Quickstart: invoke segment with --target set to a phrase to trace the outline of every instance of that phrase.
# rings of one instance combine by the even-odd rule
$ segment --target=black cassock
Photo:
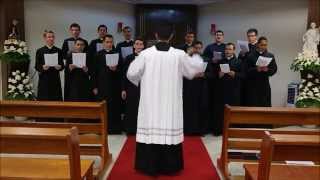
[[[71,53],[72,49],[69,49],[69,45],[74,45],[74,44],[77,39],[72,37],[71,38],[65,39],[63,43],[62,48],[63,58],[66,60]],[[70,87],[70,70],[69,68],[65,68],[64,71],[64,99],[67,100],[69,99]],[[88,44],[89,43],[85,40],[81,38],[77,38],[83,40],[85,44],[85,47],[84,52],[87,52]]]
[[[220,60],[219,64],[229,64],[230,70],[235,72],[235,77],[233,78],[227,74],[226,74],[221,78],[219,78],[219,85],[218,87],[220,92],[223,96],[223,104],[228,104],[234,106],[238,106],[240,105],[241,95],[241,81],[244,77],[245,73],[242,68],[241,61],[241,60],[235,57],[235,56],[230,59],[224,58],[221,62]]]
[[[133,47],[134,41],[132,40],[128,40],[130,41],[125,41],[121,42],[116,45],[116,51],[119,52],[119,62],[120,60],[123,65],[126,59],[125,54],[124,55],[122,51],[123,49],[124,48],[131,47],[132,51],[133,54]],[[120,112],[126,115],[125,109],[126,103],[124,100],[121,100],[121,106],[122,106],[121,108],[122,112]],[[124,73],[124,70],[122,70],[122,73]]]
[[[124,73],[123,71],[122,87],[122,91],[126,91],[127,94],[126,101],[125,111],[124,128],[127,134],[135,134],[137,129],[137,119],[139,103],[140,95],[140,88],[133,84],[127,79],[126,74],[128,70],[129,66],[134,60],[137,55],[136,54],[132,54],[132,55],[127,56],[125,62],[124,60],[123,69]]]
[[[247,96],[250,96],[249,94],[247,95],[247,88],[250,88],[250,84],[249,87],[246,82],[246,78],[242,78],[241,81],[241,86],[240,105],[242,106],[246,106],[247,102],[246,103]],[[243,70],[241,71],[245,72],[246,66],[246,60],[249,54],[254,51],[256,50],[256,45],[258,44],[250,44],[249,42],[249,52],[242,54],[239,53],[238,58],[241,62],[242,68]]]
[[[207,128],[208,128],[208,132],[212,133],[215,135],[219,135],[223,132],[220,131],[220,124],[219,119],[222,119],[221,115],[220,110],[221,112],[220,105],[223,98],[219,93],[218,90],[218,80],[219,62],[215,64],[212,60],[214,55],[214,52],[220,52],[222,53],[222,57],[223,59],[225,49],[225,45],[224,43],[218,44],[219,43],[214,43],[210,45],[209,45],[205,48],[204,53],[203,55],[207,58],[208,58],[210,63],[207,65],[211,66],[212,72],[211,78],[208,79],[208,87],[209,91],[208,95],[209,101],[209,115],[210,115]]]
[[[97,49],[97,47],[102,48],[103,40],[104,39],[97,38],[99,39],[95,39],[91,41],[89,45],[88,50],[90,56],[94,56],[101,50],[103,49]]]
[[[81,68],[75,68],[72,70],[69,69],[69,65],[73,63],[72,56],[72,54],[69,54],[66,59],[66,70],[68,67],[69,71],[69,82],[68,82],[70,86],[69,89],[69,95],[67,100],[70,101],[90,101],[92,96],[91,92],[90,75],[90,69],[87,73]],[[90,61],[87,52],[86,54],[86,66],[88,66],[88,62]]]
[[[208,86],[207,79],[211,77],[212,71],[209,64],[206,70],[204,77],[198,77],[191,80],[184,79],[183,83],[183,105],[184,127],[184,133],[188,135],[188,134],[193,135],[199,134],[203,134],[208,132],[208,127],[207,129],[209,118],[209,109]]]
[[[191,46],[192,48],[192,45],[189,45],[185,43],[186,44],[179,45],[175,47],[178,49],[180,49],[185,51],[186,53],[187,51]]]
[[[119,53],[119,56],[121,61],[125,61],[126,59],[126,57],[123,57],[122,54],[122,48],[128,47],[132,47],[132,51],[133,49],[133,47],[134,41],[132,40],[128,41],[124,41],[117,44],[116,49]],[[132,52],[133,54],[133,51]]]
[[[271,106],[271,90],[269,81],[269,77],[274,75],[277,71],[277,65],[275,60],[274,55],[268,52],[263,52],[262,54],[256,50],[256,51],[251,52],[248,56],[246,60],[246,76],[247,88],[246,88],[248,96],[246,98],[246,102],[248,106],[269,107]],[[268,71],[266,72],[258,72],[257,69],[256,63],[259,57],[259,56],[270,57],[272,58],[272,60],[268,66]]]
[[[218,109],[215,113],[220,113],[215,117],[219,117],[221,119],[217,119],[217,126],[215,127],[215,131],[218,132],[222,133],[223,129],[224,119],[224,108],[225,104],[227,104],[233,106],[238,106],[240,105],[241,97],[241,81],[244,77],[245,73],[244,74],[243,69],[241,64],[241,60],[237,59],[235,56],[230,59],[224,58],[221,62],[220,60],[219,64],[229,64],[230,70],[235,72],[235,76],[231,77],[230,75],[226,74],[218,80],[217,87],[217,92],[222,98],[217,99],[219,104]]]
[[[99,101],[106,100],[107,104],[108,116],[108,128],[109,134],[120,134],[122,130],[121,115],[121,78],[122,80],[121,71],[121,67],[120,60],[116,71],[112,71],[106,64],[106,54],[112,54],[119,53],[114,49],[108,52],[104,49],[97,53],[96,58],[96,68],[93,81],[94,81],[94,87],[98,89],[98,93],[97,97]]]
[[[184,133],[187,135],[192,135],[203,134],[207,132],[207,126],[209,117],[208,100],[208,88],[207,79],[211,74],[210,67],[212,66],[208,65],[204,77],[195,78],[191,80],[184,78],[183,81],[183,105]],[[186,44],[176,47],[185,51],[192,46]],[[206,58],[205,62],[208,62]]]
[[[64,69],[63,57],[61,49],[58,48],[54,46],[51,48],[44,46],[36,51],[36,58],[35,69],[39,72],[38,91],[38,95],[37,99],[40,100],[61,101],[62,101],[62,93],[60,75],[60,71]],[[42,68],[45,63],[45,59],[44,58],[45,54],[54,54],[57,53],[58,55],[58,64],[61,65],[61,69],[57,71],[54,67],[50,67],[47,71]]]

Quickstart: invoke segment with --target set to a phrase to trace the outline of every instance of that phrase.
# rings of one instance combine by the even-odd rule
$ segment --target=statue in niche
[[[13,19],[12,24],[11,23],[9,34],[10,32],[8,39],[19,39],[19,34],[20,36],[18,28],[19,21],[17,19]]]

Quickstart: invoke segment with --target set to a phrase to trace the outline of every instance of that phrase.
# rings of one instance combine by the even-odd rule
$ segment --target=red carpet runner
[[[134,170],[135,146],[135,137],[128,137],[127,141],[122,149],[118,158],[114,166],[109,175],[108,180],[151,180],[149,179],[166,180],[168,179],[173,180],[218,180],[220,179],[215,168],[203,143],[200,137],[185,137],[185,140],[183,144],[184,162],[184,170],[177,175],[173,176],[157,176],[156,178],[144,175]]]

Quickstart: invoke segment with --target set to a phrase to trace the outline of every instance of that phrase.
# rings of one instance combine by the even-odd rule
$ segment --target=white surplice
[[[196,55],[191,57],[183,51],[171,47],[168,51],[160,51],[154,46],[153,46],[141,52],[139,56],[133,61],[129,67],[127,74],[127,78],[136,85],[140,84],[141,91],[138,114],[138,119],[136,141],[140,143],[168,145],[175,145],[183,142],[183,104],[182,99],[183,77],[184,76],[191,79],[195,76],[195,74],[203,71],[203,62],[200,56]]]

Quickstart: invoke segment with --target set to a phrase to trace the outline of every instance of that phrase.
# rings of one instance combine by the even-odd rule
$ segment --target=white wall
[[[275,54],[279,69],[277,74],[271,78],[272,96],[273,105],[277,106],[281,106],[285,105],[287,93],[287,84],[292,81],[300,79],[298,73],[292,72],[289,68],[293,59],[302,48],[302,36],[306,28],[308,5],[308,0],[271,0],[267,1],[263,0],[228,0],[210,5],[200,6],[199,10],[198,27],[198,38],[206,44],[211,43],[211,35],[209,34],[210,24],[215,23],[218,29],[224,30],[226,42],[234,42],[239,39],[246,39],[245,33],[248,28],[255,27],[260,31],[260,35],[268,36],[270,43],[270,51]],[[25,9],[26,39],[29,45],[32,59],[31,72],[33,72],[35,50],[43,45],[42,34],[44,29],[51,29],[56,32],[56,45],[60,47],[64,38],[68,37],[68,26],[73,22],[78,22],[82,28],[82,36],[89,41],[96,38],[96,29],[99,24],[105,24],[109,27],[109,32],[114,35],[116,41],[122,40],[121,34],[116,33],[117,27],[117,23],[121,22],[134,28],[135,24],[134,9],[133,5],[122,3],[98,0],[66,0],[62,1],[42,0],[25,0]],[[35,85],[37,85],[37,74],[34,78]]]
[[[29,46],[32,59],[30,70],[31,70],[31,75],[34,71],[34,60],[36,49],[41,47],[44,45],[42,37],[42,34],[45,29],[52,30],[56,33],[56,46],[61,47],[64,39],[69,37],[68,28],[71,23],[76,22],[81,25],[82,32],[81,36],[90,42],[93,39],[97,38],[97,29],[98,25],[103,24],[107,25],[108,29],[108,32],[114,35],[116,41],[122,41],[122,35],[117,32],[117,23],[123,21],[124,25],[128,25],[135,29],[134,6],[124,3],[96,0],[65,0],[61,1],[45,0],[25,0],[25,28],[26,40]],[[35,88],[37,85],[37,73],[34,77]]]
[[[298,73],[292,72],[289,68],[293,59],[302,49],[302,36],[306,29],[308,6],[308,0],[254,0],[242,0],[232,1],[219,2],[211,5],[201,6],[199,9],[198,38],[206,44],[211,43],[212,39],[209,34],[210,24],[216,24],[217,28],[223,30],[225,33],[225,42],[236,42],[236,40],[246,39],[246,30],[252,27],[257,28],[260,34],[269,38],[269,51],[275,54],[278,67],[278,73],[271,78],[272,98],[272,102],[273,106],[282,106],[286,104],[287,90],[287,84],[292,81],[295,81],[299,79]]]

